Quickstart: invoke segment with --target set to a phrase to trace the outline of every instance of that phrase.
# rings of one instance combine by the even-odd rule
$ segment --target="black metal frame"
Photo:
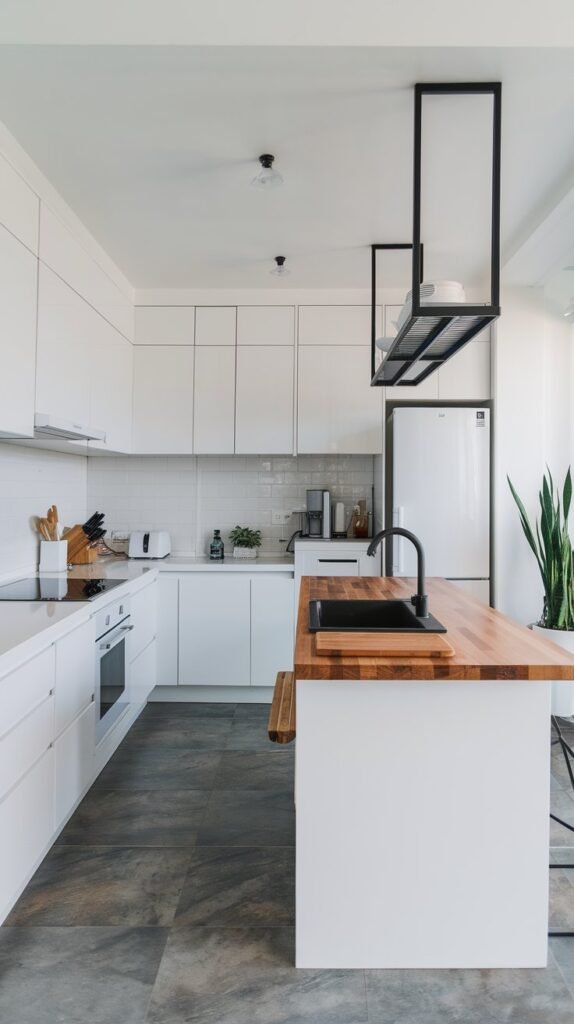
[[[377,251],[384,251],[413,250],[413,243],[376,243],[371,245],[371,377],[375,377],[376,367],[376,311],[377,303],[376,299],[377,287],[376,281],[377,269]],[[419,248],[420,257],[419,261],[420,265],[421,283],[424,269],[424,250],[422,242]]]
[[[372,386],[416,386],[500,315],[500,197],[501,175],[501,82],[472,83],[419,83],[415,85],[414,124],[413,223],[413,244],[393,244],[372,246]],[[423,249],[421,237],[422,98],[428,95],[483,94],[493,96],[492,197],[491,226],[491,287],[490,304],[457,306],[455,312],[452,306],[421,305],[420,292],[423,270]],[[413,253],[412,266],[412,303],[409,318],[400,330],[381,366],[375,371],[376,353],[375,332],[376,251],[383,248],[394,249],[411,248]],[[429,319],[429,333],[417,346],[415,355],[400,356],[401,345],[418,323]],[[434,343],[453,328],[458,333],[460,325],[468,320],[467,329],[453,341],[447,352],[434,359],[425,356]],[[414,379],[404,379],[409,370],[421,360],[429,363]],[[395,374],[389,374],[393,361],[397,365]]]

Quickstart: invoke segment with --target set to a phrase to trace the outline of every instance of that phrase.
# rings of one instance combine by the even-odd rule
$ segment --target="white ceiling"
[[[368,243],[410,238],[412,195],[412,85],[416,80],[503,80],[503,248],[510,255],[574,181],[574,135],[570,129],[574,97],[573,50],[307,48],[0,46],[0,117],[136,287],[277,287],[277,279],[267,275],[275,254],[287,255],[293,287],[358,287],[368,285]],[[482,122],[467,110],[454,110],[451,122],[461,162],[439,158],[446,150],[434,150],[426,191],[439,196],[425,224],[425,240],[434,275],[474,280],[479,269],[474,242],[481,252],[488,224],[477,132]],[[250,188],[259,153],[274,152],[285,186],[268,193]],[[446,209],[447,196],[460,195],[461,181],[470,187],[468,207],[475,219],[460,225],[461,205]],[[479,200],[473,202],[473,186],[480,187]],[[389,262],[386,273],[399,284]]]

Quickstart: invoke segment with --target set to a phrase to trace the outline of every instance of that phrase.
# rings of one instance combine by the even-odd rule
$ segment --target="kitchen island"
[[[308,630],[308,604],[311,599],[410,599],[416,587],[411,579],[304,577],[301,585],[295,659],[297,714],[296,796],[297,836],[296,901],[296,965],[302,968],[480,968],[545,967],[547,959],[550,757],[550,680],[574,678],[574,657],[484,605],[445,580],[427,579],[430,612],[443,623],[455,652],[452,658],[324,656],[316,653],[314,635]]]

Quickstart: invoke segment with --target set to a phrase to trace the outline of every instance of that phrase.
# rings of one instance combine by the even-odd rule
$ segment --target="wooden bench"
[[[269,739],[273,742],[285,744],[295,740],[296,730],[295,705],[295,680],[292,672],[279,672],[277,675],[268,724]]]

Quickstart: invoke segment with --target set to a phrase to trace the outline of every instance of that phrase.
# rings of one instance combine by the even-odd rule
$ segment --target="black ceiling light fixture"
[[[275,157],[271,154],[264,154],[259,157],[260,169],[256,176],[253,178],[251,183],[254,187],[267,189],[277,187],[283,184],[283,178],[279,172],[273,168]]]
[[[286,258],[285,256],[276,256],[274,259],[275,266],[270,270],[270,274],[277,276],[289,276],[289,269],[285,266]]]
[[[387,243],[371,245],[371,386],[411,386],[419,384],[500,315],[500,191],[501,169],[501,83],[436,83],[415,85],[413,236],[412,243]],[[421,171],[422,97],[427,94],[436,95],[479,94],[492,95],[492,183],[490,270],[490,302],[483,304],[460,302],[437,302],[430,304],[423,290],[421,303],[421,288],[423,281],[423,245],[421,241]],[[412,275],[411,290],[399,321],[398,333],[391,343],[382,338],[377,345],[377,251],[412,248]],[[377,369],[376,364],[377,347],[383,352],[383,358]]]

